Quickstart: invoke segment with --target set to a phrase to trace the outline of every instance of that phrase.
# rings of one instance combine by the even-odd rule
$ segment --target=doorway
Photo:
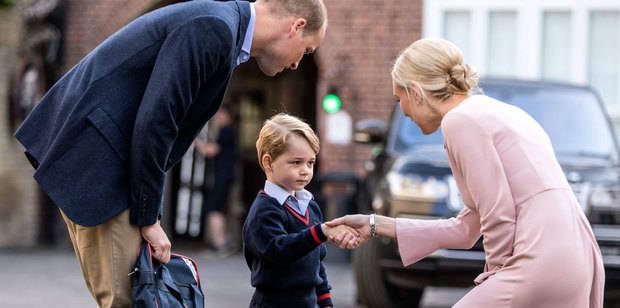
[[[240,234],[242,225],[250,206],[258,191],[264,187],[265,176],[258,163],[258,159],[255,145],[259,131],[264,121],[273,115],[283,112],[299,117],[308,123],[311,127],[316,128],[316,87],[318,75],[317,67],[313,57],[307,56],[300,63],[299,68],[295,71],[285,71],[273,77],[268,77],[263,74],[253,59],[238,67],[235,71],[223,103],[234,113],[234,124],[238,134],[238,156],[236,181],[229,203],[229,215],[228,219],[231,234],[238,242],[241,238]]]

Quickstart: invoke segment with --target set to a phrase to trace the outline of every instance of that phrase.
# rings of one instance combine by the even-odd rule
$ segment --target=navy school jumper
[[[301,216],[286,204],[281,204],[274,198],[261,191],[257,196],[251,206],[243,228],[244,255],[251,272],[251,285],[256,288],[253,298],[253,302],[265,308],[276,307],[316,307],[317,303],[322,307],[333,305],[324,265],[322,261],[327,252],[324,242],[328,239],[321,229],[322,213],[317,203],[311,200],[306,211],[306,216]]]

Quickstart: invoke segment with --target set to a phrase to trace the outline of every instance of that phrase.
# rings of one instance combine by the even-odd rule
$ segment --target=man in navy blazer
[[[180,160],[200,130],[219,108],[234,68],[252,55],[265,75],[273,76],[285,69],[296,69],[304,54],[313,52],[323,39],[327,25],[327,13],[322,0],[258,0],[254,3],[240,1],[220,2],[197,0],[170,5],[141,16],[108,38],[79,62],[50,89],[14,135],[24,145],[27,157],[36,169],[34,176],[43,189],[60,209],[67,224],[71,238],[89,289],[101,307],[131,306],[128,274],[135,261],[142,237],[152,244],[155,257],[165,263],[169,260],[171,243],[157,221],[162,207],[165,173]]]

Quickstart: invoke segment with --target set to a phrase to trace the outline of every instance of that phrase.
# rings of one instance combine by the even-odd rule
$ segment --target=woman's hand
[[[354,229],[358,232],[359,236],[359,242],[357,246],[352,247],[346,246],[348,248],[357,248],[371,237],[369,219],[369,215],[355,214],[357,215],[347,215],[333,220],[326,223],[327,226],[331,227],[335,227],[341,225],[346,225]],[[347,244],[347,238],[343,234],[339,234],[334,237],[329,239],[329,241],[339,246]]]
[[[360,243],[355,248],[362,244],[366,241],[371,238],[370,221],[370,215],[354,214],[356,215],[347,215],[333,220],[326,223],[330,227],[341,225],[346,225],[356,230],[359,234]],[[392,238],[396,238],[396,219],[389,217],[380,215],[376,215],[375,219],[376,235]],[[329,240],[339,246],[347,240],[341,235],[339,235],[334,238]]]
[[[338,225],[334,227],[327,226],[324,222],[321,226],[323,233],[327,236],[329,241],[341,248],[350,248],[348,249],[356,248],[360,245],[359,234],[355,229],[346,225]],[[340,240],[337,243],[332,241],[337,238]]]

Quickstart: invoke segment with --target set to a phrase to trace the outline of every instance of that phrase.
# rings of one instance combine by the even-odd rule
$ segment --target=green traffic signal
[[[329,113],[334,113],[340,110],[341,106],[341,102],[340,98],[336,95],[332,94],[328,94],[323,100],[323,103],[322,103],[324,110],[328,112]]]

